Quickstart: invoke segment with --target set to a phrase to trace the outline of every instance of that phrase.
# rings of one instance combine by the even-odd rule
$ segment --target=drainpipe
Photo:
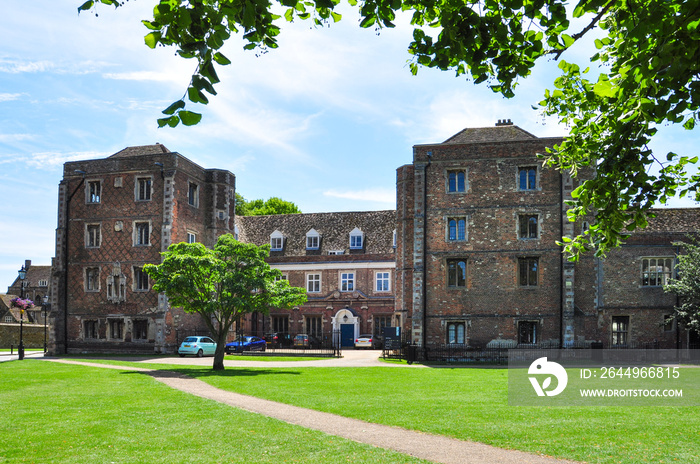
[[[563,325],[564,319],[564,279],[563,275],[564,267],[564,255],[563,250],[560,254],[560,271],[559,275],[560,279],[560,283],[559,287],[560,291],[560,338],[559,348],[562,349],[564,345],[563,344],[564,329]],[[560,221],[560,237],[564,237],[564,202],[563,198],[564,194],[563,187],[563,176],[560,171],[559,181],[560,203],[559,213]]]
[[[427,218],[428,214],[427,209],[427,190],[428,184],[427,180],[428,168],[431,164],[432,156],[432,151],[428,151],[427,154],[428,162],[424,169],[423,207],[423,234],[422,259],[423,263],[422,276],[423,296],[422,307],[422,344],[424,352],[424,359],[427,359],[427,286],[426,282],[427,274],[427,263],[426,258],[427,254],[426,250],[427,242]]]
[[[75,173],[82,174],[82,179],[78,185],[68,198],[66,202],[65,212],[64,229],[64,290],[63,298],[64,318],[64,353],[68,354],[68,283],[68,270],[69,236],[70,203],[74,196],[82,186],[84,184],[86,172],[81,170],[75,170]]]

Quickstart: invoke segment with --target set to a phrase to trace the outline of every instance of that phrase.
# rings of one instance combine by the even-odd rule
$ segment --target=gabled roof
[[[158,142],[154,145],[150,145],[127,147],[120,151],[108,157],[111,158],[123,158],[147,155],[167,153],[171,152],[168,148]]]
[[[499,142],[507,142],[529,140],[536,140],[538,137],[512,124],[500,125],[491,127],[475,128],[467,128],[452,136],[443,142],[445,144],[465,144],[476,143]]]
[[[393,232],[396,227],[396,210],[386,210],[384,211],[317,213],[261,216],[236,216],[236,222],[239,232],[239,238],[242,242],[260,245],[269,244],[271,235],[275,230],[280,232],[285,236],[284,256],[306,256],[306,235],[313,228],[320,236],[320,254],[325,255],[332,250],[348,250],[350,233],[357,228],[365,234],[365,243],[364,254],[385,254],[393,252]]]

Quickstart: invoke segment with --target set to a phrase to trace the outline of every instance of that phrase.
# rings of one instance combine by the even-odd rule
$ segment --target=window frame
[[[528,345],[536,345],[539,335],[539,322],[532,320],[522,320],[517,322],[517,341],[519,345],[523,344]],[[522,336],[524,332],[526,336],[525,339],[529,339],[531,341],[524,341]]]
[[[540,238],[540,221],[538,213],[519,213],[518,216],[517,232],[519,240],[535,240]],[[534,230],[534,236],[532,236],[532,230],[533,226],[529,221],[534,218],[535,219]],[[523,229],[525,229],[525,237],[523,234]]]
[[[445,169],[445,190],[447,194],[460,194],[467,193],[468,187],[467,168],[453,168],[451,169]],[[461,190],[460,187],[460,181],[459,174],[463,175],[462,176],[461,183]],[[452,180],[454,175],[454,181]]]
[[[463,321],[449,321],[446,325],[446,343],[452,345],[463,345],[467,343],[467,324]],[[459,333],[461,328],[461,334]],[[460,339],[460,334],[461,336],[461,342]]]
[[[101,223],[85,223],[85,248],[100,248],[101,244]],[[94,234],[91,232],[95,232]]]
[[[306,287],[307,293],[321,293],[321,282],[322,277],[321,273],[306,273]]]
[[[188,183],[188,191],[187,195],[188,201],[188,205],[197,208],[199,207],[199,197],[200,197],[199,193],[200,187],[199,189],[199,184],[190,180]]]
[[[521,288],[537,288],[540,284],[540,279],[539,275],[540,269],[538,256],[526,256],[518,258],[517,263],[518,265],[517,270],[518,286]],[[535,262],[534,275],[531,264]],[[532,281],[533,274],[534,276],[534,284]]]
[[[83,326],[83,339],[90,340],[95,340],[99,339],[99,321],[94,319],[82,320]]]
[[[339,274],[339,287],[341,292],[355,292],[355,271],[341,271]]]
[[[151,240],[152,228],[151,221],[133,221],[133,246],[151,246],[152,244]],[[142,234],[141,229],[143,226],[147,227],[147,233],[145,237]],[[146,240],[145,244],[143,241],[144,237]]]
[[[191,231],[187,231],[186,234],[187,238],[186,239],[188,244],[197,243],[197,235],[196,233]]]
[[[518,168],[516,182],[517,180],[517,190],[523,192],[531,191],[535,191],[539,189],[539,167],[536,165],[530,165],[526,166],[519,166]],[[532,171],[534,171],[534,179],[531,178]],[[525,181],[525,185],[523,187],[523,180]],[[531,181],[533,181],[534,185],[531,185]],[[525,175],[523,178],[523,174]]]
[[[148,333],[149,323],[148,319],[134,319],[132,322],[133,327],[132,332],[132,340],[144,341],[148,340]],[[141,337],[142,334],[146,336]],[[145,325],[145,327],[142,326]]]
[[[647,288],[658,288],[668,284],[669,280],[675,278],[676,258],[672,256],[657,256],[655,257],[642,257],[640,261],[640,287]],[[661,272],[658,269],[659,265],[658,263],[659,259],[663,261]],[[652,259],[654,262],[655,271],[650,271]],[[666,270],[666,261],[670,261],[670,266],[667,272]],[[652,277],[655,283],[651,284]],[[645,263],[646,265],[646,272],[645,269]]]
[[[148,292],[150,289],[150,282],[148,274],[144,272],[142,266],[133,266],[132,269],[133,274],[133,278],[132,291],[137,292]]]
[[[92,266],[84,268],[84,288],[85,292],[100,292],[100,268],[95,266]]]
[[[101,204],[102,194],[102,183],[103,183],[101,179],[86,180],[85,192],[86,196],[86,204]]]
[[[464,242],[468,240],[467,225],[468,227],[468,218],[465,216],[451,216],[446,218],[446,242]],[[452,233],[453,229],[452,224],[454,221],[454,236]],[[463,221],[461,232],[460,235],[460,225]]]
[[[390,271],[375,271],[375,292],[381,293],[391,292],[391,275]],[[380,286],[380,279],[383,284],[381,289]]]
[[[123,319],[108,319],[108,331],[110,340],[124,340],[125,330],[125,325]]]
[[[135,177],[135,201],[142,202],[151,201],[153,196],[153,176],[147,176],[141,175]],[[145,191],[142,191],[142,181],[147,181],[146,187]]]
[[[630,341],[629,339],[630,329],[630,316],[611,316],[611,346],[628,346]],[[619,343],[621,338],[623,343]]]
[[[467,287],[468,260],[465,258],[450,258],[445,261],[447,286],[448,289],[462,289]],[[462,268],[462,278],[460,279],[458,268]],[[461,266],[460,263],[464,263]]]
[[[350,232],[349,237],[349,248],[352,250],[360,250],[364,248],[364,233],[359,228],[355,228]],[[359,245],[358,243],[359,240]]]

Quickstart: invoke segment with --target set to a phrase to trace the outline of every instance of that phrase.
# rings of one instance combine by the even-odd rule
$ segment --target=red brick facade
[[[219,235],[233,231],[235,177],[228,171],[204,169],[161,145],[128,148],[106,159],[65,163],[64,176],[59,188],[59,214],[56,253],[53,263],[52,304],[55,313],[52,338],[52,352],[111,351],[168,352],[174,350],[181,333],[205,328],[199,318],[170,308],[165,298],[153,292],[148,278],[140,271],[145,263],[160,263],[160,255],[170,244],[191,239],[212,247]]]
[[[575,265],[565,260],[556,242],[562,237],[580,233],[586,225],[567,222],[565,202],[577,184],[569,176],[552,169],[543,169],[539,156],[561,139],[536,137],[510,124],[490,128],[467,129],[440,144],[414,146],[414,162],[397,170],[397,239],[396,312],[406,314],[404,328],[417,345],[460,343],[476,346],[505,346],[528,345],[573,346],[597,341],[606,346],[655,344],[669,348],[684,344],[688,334],[662,323],[665,316],[672,313],[676,296],[662,293],[661,280],[643,281],[643,266],[652,267],[658,274],[658,256],[672,263],[677,251],[670,243],[696,231],[700,216],[697,210],[659,210],[646,231],[636,234],[627,244],[604,259],[584,255]]]

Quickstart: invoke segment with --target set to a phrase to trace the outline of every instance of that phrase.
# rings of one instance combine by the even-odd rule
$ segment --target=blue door
[[[341,347],[350,347],[354,346],[354,324],[341,324],[340,329],[341,327]]]

